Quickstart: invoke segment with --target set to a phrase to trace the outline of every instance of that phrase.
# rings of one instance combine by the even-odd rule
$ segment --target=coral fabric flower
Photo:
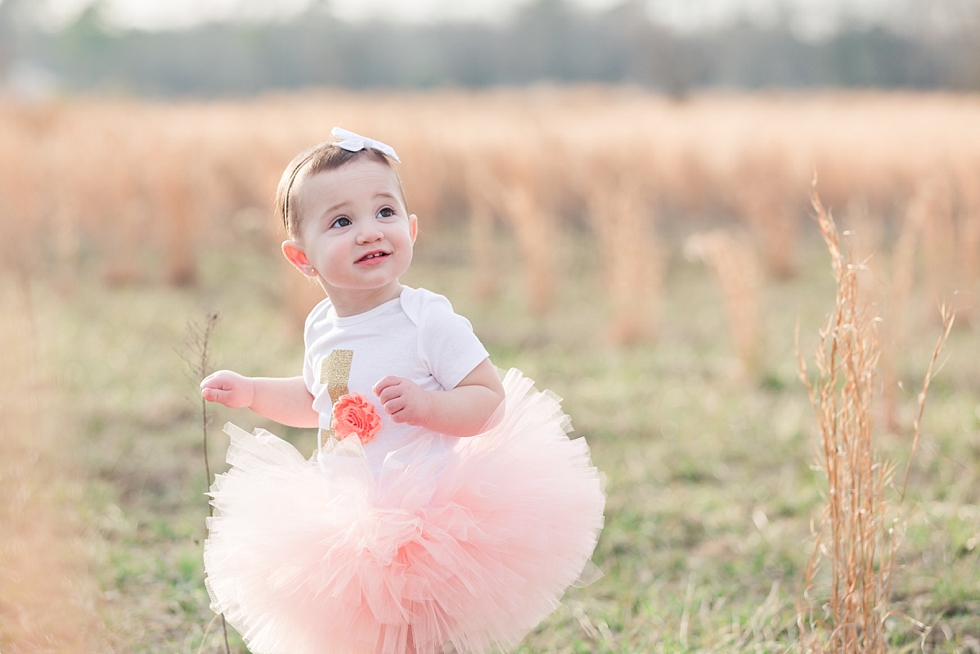
[[[331,427],[340,441],[352,434],[356,434],[361,442],[365,444],[374,439],[381,426],[381,420],[373,404],[361,395],[357,393],[351,393],[340,397],[334,405],[332,412],[333,416]]]

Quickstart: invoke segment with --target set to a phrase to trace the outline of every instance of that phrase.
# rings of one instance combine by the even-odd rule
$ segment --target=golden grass
[[[749,376],[753,376],[758,370],[758,361],[761,345],[761,296],[762,276],[756,251],[750,243],[724,230],[715,230],[705,233],[697,233],[687,238],[684,247],[685,255],[691,259],[704,261],[711,269],[721,291],[733,347]]]
[[[980,119],[978,97],[929,94],[836,92],[765,94],[701,93],[681,102],[637,90],[599,87],[518,90],[360,93],[326,92],[262,97],[248,101],[171,102],[78,98],[40,106],[0,105],[0,241],[6,267],[59,271],[67,288],[84,263],[95,261],[109,284],[156,280],[172,284],[193,283],[202,249],[227,247],[239,213],[266,214],[282,168],[295,152],[326,137],[337,123],[392,143],[403,157],[402,173],[411,209],[420,216],[423,231],[470,220],[480,294],[493,296],[493,229],[503,224],[521,242],[531,310],[548,312],[560,285],[564,232],[591,228],[601,251],[613,193],[622,193],[620,211],[636,210],[657,219],[657,231],[680,225],[690,215],[714,215],[743,221],[751,230],[769,277],[786,278],[800,266],[797,242],[809,178],[818,169],[824,198],[840,208],[861,197],[871,213],[895,224],[909,203],[922,206],[924,189],[934,186],[930,221],[922,227],[926,273],[937,293],[971,305],[980,269],[980,138],[973,127]],[[652,262],[626,276],[633,291],[610,287],[612,296],[639,297],[653,285],[664,255],[626,255]],[[624,339],[655,333],[656,309],[639,326],[625,324],[621,309],[613,307],[610,330]],[[272,218],[259,222],[258,232],[273,243],[280,235]],[[655,233],[638,249],[655,251]],[[621,284],[622,275],[610,271],[610,283]]]
[[[552,306],[555,294],[557,242],[555,225],[557,217],[551,209],[540,202],[533,190],[524,184],[515,184],[504,188],[502,196],[503,211],[515,235],[523,256],[527,286],[527,299],[530,310],[539,315],[546,313]]]
[[[60,400],[43,359],[35,325],[29,323],[30,309],[24,310],[25,296],[0,275],[0,294],[5,309],[0,316],[0,417],[0,526],[0,650],[7,654],[25,654],[35,652],[58,652],[73,653],[99,651],[102,627],[96,609],[97,590],[88,575],[90,547],[85,524],[77,511],[82,484],[62,454],[73,438],[55,410]]]
[[[647,200],[642,185],[634,178],[626,174],[613,178],[607,170],[593,173],[593,185],[588,195],[588,210],[605,275],[610,311],[610,335],[615,343],[627,343],[654,339],[657,332],[659,316],[659,305],[663,292],[665,248],[656,234],[654,209]]]
[[[885,620],[888,610],[887,577],[891,570],[892,537],[885,502],[885,489],[891,481],[894,466],[882,459],[874,441],[872,416],[879,350],[877,319],[872,307],[859,301],[856,264],[842,250],[836,224],[815,193],[813,202],[820,230],[828,247],[837,288],[836,304],[821,332],[814,359],[820,377],[813,383],[807,375],[805,360],[800,356],[800,374],[815,410],[820,436],[820,463],[827,480],[826,508],[821,518],[821,529],[830,529],[827,538],[820,530],[804,587],[805,612],[800,619],[801,647],[805,651],[885,653]],[[814,597],[818,568],[824,559],[830,564],[829,598]],[[823,609],[823,616],[818,615],[816,607]]]
[[[806,387],[816,415],[820,437],[819,464],[827,480],[826,505],[817,530],[813,555],[806,574],[799,624],[801,649],[806,652],[839,652],[882,653],[888,651],[886,621],[893,616],[889,606],[896,552],[906,525],[895,513],[905,496],[911,462],[920,437],[921,419],[935,364],[952,326],[954,313],[943,310],[944,328],[927,371],[914,426],[914,437],[900,497],[890,500],[887,495],[893,484],[894,464],[882,456],[874,414],[879,354],[879,319],[874,305],[861,300],[858,279],[860,265],[844,249],[834,220],[814,191],[813,205],[820,230],[828,249],[837,286],[836,303],[821,331],[814,359],[819,378],[810,381],[803,356],[798,354],[800,377]],[[829,563],[829,581],[820,577],[820,566]]]
[[[786,279],[794,274],[798,263],[796,259],[799,224],[798,218],[800,193],[799,180],[793,171],[790,159],[783,150],[775,149],[770,152],[749,152],[733,169],[733,186],[731,192],[735,209],[739,216],[752,230],[760,247],[768,275],[776,279]]]
[[[500,287],[497,277],[500,267],[495,262],[495,230],[496,198],[499,193],[498,185],[485,167],[478,161],[466,166],[466,192],[469,199],[469,246],[472,259],[471,263],[474,273],[473,292],[475,296],[485,301],[497,296]]]
[[[0,106],[0,269],[13,270],[20,284],[36,275],[68,296],[112,297],[126,312],[144,290],[163,306],[257,296],[264,311],[289,314],[294,335],[322,290],[275,259],[280,234],[268,208],[283,166],[299,149],[325,138],[337,123],[388,142],[398,149],[410,210],[420,215],[420,255],[429,243],[453,243],[438,251],[439,273],[424,284],[452,295],[505,358],[529,347],[541,379],[572,387],[577,428],[609,451],[625,436],[621,484],[601,553],[614,568],[604,618],[591,618],[572,605],[532,642],[565,644],[580,626],[592,644],[620,642],[630,651],[692,647],[762,650],[797,638],[776,580],[789,581],[804,526],[778,514],[808,513],[809,490],[784,504],[751,496],[757,479],[784,465],[780,453],[795,453],[794,398],[782,382],[779,310],[825,288],[786,277],[809,272],[800,222],[813,169],[819,170],[823,197],[852,217],[854,262],[873,255],[859,283],[846,292],[850,366],[833,368],[851,395],[839,398],[841,414],[818,410],[818,420],[843,419],[852,429],[853,456],[833,463],[835,495],[872,498],[837,508],[839,548],[826,550],[837,588],[836,607],[872,624],[889,598],[867,571],[885,556],[880,533],[886,468],[870,440],[871,380],[878,355],[886,399],[904,376],[900,358],[917,345],[926,310],[942,293],[962,308],[977,294],[980,269],[980,98],[939,94],[699,94],[682,103],[637,90],[594,87],[423,93],[313,93],[205,103],[76,98],[41,107]],[[33,418],[57,396],[48,376],[29,383],[27,351],[4,349],[4,397],[30,396],[23,409],[0,408],[3,429],[25,440],[0,439],[1,496],[28,498],[0,508],[16,535],[0,548],[0,652],[34,651],[44,634],[73,652],[101,643],[89,589],[79,579],[85,563],[66,554],[63,544],[82,537],[47,479],[70,474],[54,452],[61,413],[49,412],[50,425]],[[113,546],[140,549],[139,566],[119,563],[118,593],[107,615],[120,614],[127,635],[146,630],[156,642],[202,643],[205,623],[181,623],[182,616],[207,613],[190,564],[170,581],[191,608],[168,613],[142,597],[143,580],[152,576],[146,529],[134,527]],[[726,387],[730,357],[717,357],[711,325],[717,297],[709,282],[692,281],[674,251],[690,234],[721,290],[733,351],[767,388],[737,382],[741,396]],[[840,637],[848,647],[878,646],[874,635],[847,616],[826,631],[818,605],[810,604],[815,648]],[[965,471],[953,479],[936,459],[913,470],[936,488],[956,487],[960,504],[973,501]],[[121,451],[133,439],[129,413],[105,410],[110,424],[89,429]],[[151,458],[104,465],[124,482],[172,455],[169,441]],[[622,352],[593,337],[604,332],[619,342],[658,339],[656,375],[641,366],[646,344]],[[956,565],[968,565],[976,540],[972,532],[921,549],[956,552]],[[958,421],[943,443],[969,458],[975,440]],[[708,493],[717,485],[724,517],[692,502],[686,488]],[[868,330],[865,305],[880,301],[886,322],[880,335]],[[192,546],[160,537],[172,559],[198,561]],[[92,289],[90,270],[106,284],[160,283],[161,288]],[[971,591],[934,590],[959,608],[974,606]],[[24,322],[7,322],[1,343],[23,342]],[[758,419],[744,452],[743,404]],[[724,573],[726,561],[737,571],[719,590],[708,577]],[[33,570],[41,581],[26,588],[10,579]],[[893,395],[885,413],[898,425],[901,400]],[[650,530],[648,510],[659,503],[661,527]],[[282,359],[273,354],[253,372],[267,374]],[[183,461],[155,472],[180,479]],[[730,222],[743,222],[749,238],[733,238]],[[700,577],[690,561],[719,561]],[[157,337],[138,354],[154,362]],[[256,316],[247,316],[229,334],[247,331]],[[175,518],[160,509],[154,520],[169,525]],[[234,357],[268,334],[256,332]],[[741,492],[730,485],[747,465]],[[665,583],[672,599],[662,603],[657,586]],[[622,399],[622,405],[596,399],[604,392]],[[666,505],[664,487],[675,490],[675,505]],[[161,285],[199,284],[178,293]],[[731,518],[739,527],[712,531]],[[78,320],[92,319],[78,301]],[[786,411],[759,410],[769,401]]]
[[[563,277],[565,295],[545,321],[529,315],[521,301],[525,285],[515,242],[500,240],[501,292],[491,303],[472,297],[465,233],[447,233],[423,239],[405,282],[443,292],[472,323],[500,367],[517,366],[562,397],[578,434],[587,437],[596,463],[608,476],[606,525],[595,560],[606,576],[588,588],[570,590],[562,607],[528,638],[520,652],[680,652],[749,652],[787,651],[797,640],[795,597],[805,568],[809,519],[819,511],[819,479],[813,473],[806,391],[793,381],[792,331],[801,304],[803,325],[816,325],[834,294],[825,265],[808,252],[798,278],[765,288],[763,371],[759,384],[734,375],[720,298],[710,273],[678,261],[666,278],[658,343],[613,348],[604,337],[604,313],[595,306],[605,293],[602,267],[586,234],[575,244],[577,278]],[[175,348],[185,338],[187,317],[200,318],[205,306],[222,311],[222,321],[214,343],[216,363],[254,374],[293,375],[303,361],[298,328],[283,324],[285,292],[276,279],[276,249],[261,258],[246,240],[234,253],[212,251],[201,263],[199,285],[188,289],[146,285],[105,288],[91,274],[80,279],[77,294],[58,297],[47,280],[37,279],[42,336],[59,344],[59,382],[65,401],[56,412],[79,432],[70,456],[84,467],[93,485],[88,516],[102,538],[95,568],[104,618],[118,652],[223,652],[218,622],[203,636],[212,617],[202,579],[200,542],[205,533],[198,397]],[[968,649],[976,637],[980,513],[976,512],[980,443],[976,419],[976,339],[964,331],[952,334],[956,354],[938,381],[909,484],[910,524],[901,554],[892,605],[933,629],[926,646],[945,653]],[[308,455],[316,440],[303,430],[282,430],[247,414],[218,407],[213,421],[275,428]],[[920,636],[910,622],[899,620],[892,634],[898,652],[919,651]],[[908,336],[914,350],[900,361],[924,367],[922,325]],[[888,435],[883,441],[895,460],[903,462],[907,442]],[[228,442],[215,432],[210,459],[217,466]],[[246,651],[232,632],[232,651]]]

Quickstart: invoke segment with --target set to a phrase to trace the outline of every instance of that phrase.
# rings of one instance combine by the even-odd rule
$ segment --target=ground
[[[517,367],[559,396],[607,482],[606,524],[593,560],[605,575],[589,586],[569,590],[560,609],[528,636],[521,652],[785,651],[795,648],[803,575],[813,549],[811,522],[819,519],[823,486],[814,449],[816,421],[796,371],[793,337],[798,320],[805,354],[815,345],[821,318],[833,306],[833,281],[821,243],[805,239],[798,276],[766,285],[763,297],[763,351],[757,371],[749,374],[731,351],[719,290],[705,268],[672,255],[668,263],[657,338],[650,342],[616,346],[608,336],[603,278],[584,236],[571,237],[561,265],[555,308],[540,317],[525,310],[521,267],[507,242],[500,248],[498,295],[487,300],[474,296],[464,234],[448,231],[420,238],[416,263],[403,281],[446,294],[473,323],[499,368]],[[4,306],[18,307],[5,318],[6,381],[1,412],[4,509],[15,528],[0,553],[8,571],[46,548],[54,565],[36,569],[40,596],[23,605],[45,615],[44,596],[64,599],[60,614],[81,636],[49,630],[54,649],[129,652],[224,651],[204,586],[201,556],[207,510],[199,396],[186,360],[196,354],[187,342],[188,324],[215,310],[220,316],[212,344],[215,364],[248,374],[292,375],[301,369],[302,344],[288,285],[272,244],[269,256],[215,251],[200,258],[200,283],[185,289],[149,284],[108,287],[84,268],[67,287],[36,276],[4,277]],[[974,327],[957,328],[947,348],[948,358],[930,393],[922,439],[914,458],[908,496],[900,509],[905,533],[894,574],[890,634],[895,651],[980,652],[980,508],[980,368],[980,343]],[[908,340],[899,346],[903,392],[897,414],[899,429],[879,435],[881,451],[904,471],[916,394],[940,328],[931,303],[919,300]],[[313,432],[279,428],[240,410],[211,408],[209,446],[211,468],[220,472],[227,441],[219,427],[226,421],[273,429],[308,454],[314,448]],[[3,652],[38,651],[26,639],[46,631],[43,619],[0,630]],[[5,493],[47,487],[18,508]],[[27,392],[31,416],[10,410]],[[17,601],[0,592],[0,617]],[[246,651],[239,638],[229,629],[232,650]],[[31,464],[36,472],[18,477],[10,471]]]

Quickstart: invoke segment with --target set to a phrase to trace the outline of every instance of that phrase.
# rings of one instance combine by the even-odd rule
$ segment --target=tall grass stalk
[[[954,295],[957,288],[964,280],[959,269],[959,250],[963,240],[959,231],[954,212],[952,190],[947,179],[938,175],[921,183],[913,203],[918,204],[918,210],[923,213],[921,237],[924,276],[930,296],[948,304],[955,299]]]
[[[465,176],[469,207],[469,242],[473,263],[474,276],[473,291],[476,296],[484,301],[493,298],[499,292],[496,265],[496,254],[494,246],[494,199],[501,196],[500,185],[478,159],[468,162]]]
[[[887,651],[886,624],[894,558],[902,529],[895,512],[904,498],[910,467],[906,468],[905,484],[897,501],[887,499],[885,490],[891,487],[895,466],[878,452],[872,416],[879,354],[878,317],[873,306],[860,301],[857,276],[860,268],[842,250],[837,226],[814,190],[812,203],[822,236],[829,251],[837,289],[835,306],[821,331],[814,359],[819,375],[813,383],[808,377],[805,360],[797,348],[801,376],[816,414],[820,436],[819,451],[821,467],[827,478],[826,504],[817,533],[817,541],[807,571],[799,620],[802,652],[848,652],[877,653]],[[951,328],[954,314],[943,308],[944,329],[935,349],[919,400],[919,410],[909,464],[919,439],[922,414],[935,363]],[[822,562],[830,562],[828,598],[815,597]]]
[[[922,235],[923,225],[927,217],[919,202],[912,202],[906,210],[901,230],[892,252],[890,266],[887,313],[887,319],[881,355],[881,373],[883,384],[882,410],[888,429],[895,431],[898,427],[896,417],[897,393],[899,386],[897,355],[904,342],[908,319],[910,298],[915,281],[916,257]]]
[[[211,348],[211,340],[218,318],[217,312],[212,312],[207,315],[202,323],[190,322],[188,328],[189,335],[188,344],[190,355],[187,360],[194,378],[199,384],[209,374],[212,367]],[[200,400],[201,404],[201,422],[203,442],[203,455],[206,478],[206,488],[210,489],[212,482],[212,476],[209,459],[209,414],[207,401],[202,396]],[[222,613],[220,617],[226,653],[230,653],[226,622]],[[208,516],[213,518],[213,505],[208,501]],[[210,628],[210,624],[205,632],[205,638]]]
[[[943,349],[952,329],[955,319],[955,310],[948,305],[943,305],[940,310],[943,325],[943,329],[937,342],[924,379],[922,389],[918,396],[918,410],[913,422],[914,436],[911,451],[907,463],[901,492],[900,501],[904,500],[907,490],[909,476],[911,469],[912,458],[917,448],[921,433],[921,425],[929,389],[932,379],[938,371],[935,365]]]
[[[556,283],[556,254],[557,217],[552,209],[548,208],[537,198],[532,189],[522,184],[513,184],[504,191],[502,201],[520,247],[525,266],[526,284],[529,308],[535,315],[543,315],[551,309],[554,300]]]
[[[737,164],[729,182],[734,208],[755,236],[762,254],[762,259],[769,277],[784,280],[795,276],[797,267],[796,255],[799,229],[796,212],[801,196],[788,153],[778,148],[743,153],[741,161]]]
[[[588,209],[605,274],[605,289],[611,311],[610,336],[615,343],[628,343],[655,340],[658,332],[660,304],[663,297],[665,248],[658,237],[655,228],[656,214],[650,203],[640,180],[626,176],[615,177],[596,175],[589,190]]]
[[[170,285],[183,286],[192,284],[197,280],[196,262],[193,250],[192,227],[192,212],[195,208],[186,187],[188,183],[183,172],[188,163],[178,154],[162,157],[159,163],[160,171],[158,211],[162,213],[163,221],[166,227],[165,247],[165,279]]]
[[[751,376],[757,372],[760,343],[760,327],[762,275],[758,255],[752,245],[725,230],[719,229],[704,233],[697,233],[689,237],[684,243],[684,255],[691,260],[701,260],[713,271],[722,295],[733,348],[744,366],[747,374]]]
[[[812,383],[807,375],[805,359],[798,352],[800,376],[807,389],[819,425],[821,465],[827,479],[827,503],[822,516],[816,546],[808,569],[804,592],[805,609],[800,614],[801,646],[802,651],[885,652],[884,616],[887,612],[887,599],[882,592],[891,569],[889,542],[892,536],[886,524],[885,489],[891,479],[893,467],[879,457],[873,441],[872,406],[879,350],[877,327],[879,319],[870,306],[858,301],[857,267],[842,250],[837,226],[814,190],[812,202],[819,228],[829,251],[837,289],[835,306],[822,329],[814,360],[820,376]],[[823,619],[814,616],[814,587],[822,558],[830,561],[829,597],[823,607]],[[829,541],[823,542],[827,525],[830,529]]]
[[[800,376],[806,387],[816,415],[819,430],[821,464],[827,479],[827,496],[816,547],[808,569],[804,594],[808,611],[801,611],[800,622],[802,651],[885,652],[884,616],[887,612],[887,598],[882,595],[891,561],[886,559],[891,532],[887,529],[884,492],[894,468],[880,458],[873,443],[872,406],[879,350],[877,327],[879,319],[870,306],[858,301],[857,267],[842,251],[837,226],[814,191],[812,201],[820,231],[828,248],[837,285],[835,306],[821,331],[814,361],[820,376],[812,384],[806,373],[806,360],[799,354]],[[812,594],[822,558],[830,563],[829,598],[823,608],[824,618],[815,617]],[[830,529],[830,541],[822,542],[827,525]]]

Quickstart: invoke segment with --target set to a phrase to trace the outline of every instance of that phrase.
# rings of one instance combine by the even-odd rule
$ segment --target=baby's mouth
[[[381,251],[377,251],[368,254],[364,256],[357,260],[358,263],[368,261],[385,257],[389,255],[389,253]]]

